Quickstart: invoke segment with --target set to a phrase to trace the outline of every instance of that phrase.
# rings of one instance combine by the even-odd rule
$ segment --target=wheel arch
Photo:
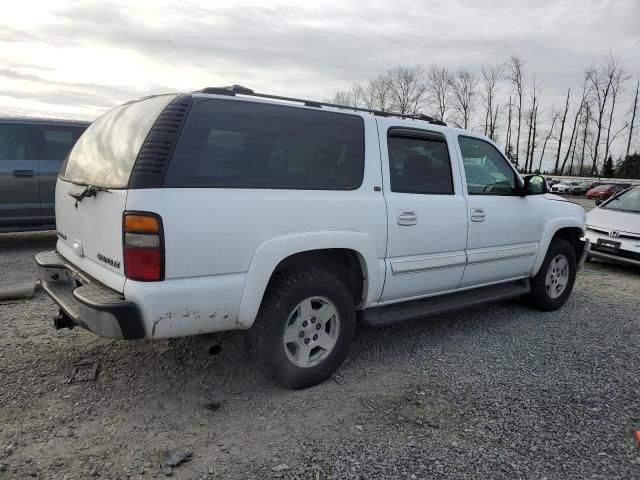
[[[298,268],[305,266],[320,266],[342,279],[351,290],[357,307],[367,305],[379,297],[382,286],[382,279],[377,266],[378,260],[373,238],[368,235],[357,232],[306,232],[276,238],[263,243],[255,251],[247,273],[239,310],[237,322],[239,328],[250,328],[254,322],[268,284],[274,273],[282,270]]]
[[[559,238],[567,240],[573,247],[576,254],[576,261],[580,258],[585,244],[579,240],[584,236],[584,224],[575,218],[565,218],[556,220],[547,225],[543,234],[538,251],[538,253],[531,272],[531,276],[535,276],[539,270],[547,253],[549,247],[554,239]]]

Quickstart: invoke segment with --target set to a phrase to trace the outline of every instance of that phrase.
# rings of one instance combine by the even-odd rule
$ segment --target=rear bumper
[[[145,337],[144,325],[138,308],[135,303],[125,300],[122,295],[100,283],[79,270],[55,251],[38,253],[34,258],[39,267],[42,287],[53,300],[59,305],[61,310],[75,324],[100,336],[119,339],[139,339]]]

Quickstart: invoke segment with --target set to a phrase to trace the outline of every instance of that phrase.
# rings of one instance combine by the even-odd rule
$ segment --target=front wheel
[[[297,389],[311,386],[326,380],[345,361],[355,334],[356,317],[353,297],[342,281],[327,271],[315,269],[302,269],[280,273],[270,282],[257,319],[249,334],[253,357],[265,367],[270,376],[281,386]]]
[[[551,243],[541,267],[537,274],[531,280],[531,292],[523,296],[524,303],[533,308],[544,311],[556,310],[565,304],[573,288],[576,275],[576,263],[575,252],[570,243],[563,239],[554,239]]]

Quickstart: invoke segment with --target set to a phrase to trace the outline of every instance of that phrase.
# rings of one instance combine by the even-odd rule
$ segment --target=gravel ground
[[[558,312],[542,313],[529,310],[515,300],[384,329],[360,329],[350,357],[334,378],[316,387],[296,392],[279,389],[263,378],[244,357],[242,333],[222,335],[222,353],[210,357],[198,338],[128,342],[102,339],[79,329],[54,331],[50,321],[57,309],[41,291],[32,299],[0,304],[0,321],[4,331],[0,359],[0,479],[164,478],[158,459],[166,451],[192,452],[192,460],[173,469],[174,479],[299,478],[303,479],[518,478],[558,479],[581,478],[640,478],[640,447],[634,440],[634,432],[640,429],[640,319],[638,315],[640,271],[594,262],[581,272],[568,304]],[[54,246],[55,236],[49,233],[0,235],[0,266],[3,282],[27,280],[36,276],[31,254]],[[67,383],[75,364],[96,362],[100,367],[96,381]]]

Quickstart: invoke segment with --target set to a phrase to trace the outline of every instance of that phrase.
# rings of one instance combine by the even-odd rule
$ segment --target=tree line
[[[328,101],[338,104],[403,114],[426,114],[460,128],[481,131],[495,142],[503,146],[505,154],[521,172],[595,177],[616,175],[627,178],[640,178],[640,154],[632,152],[638,133],[638,116],[640,76],[630,74],[613,54],[609,52],[599,62],[584,69],[583,81],[579,91],[568,88],[561,106],[544,107],[542,101],[542,87],[534,75],[529,75],[522,57],[513,55],[503,62],[490,66],[482,65],[478,73],[466,68],[452,70],[435,64],[426,68],[420,65],[395,67],[363,83],[355,83],[347,90],[338,92]],[[549,170],[542,167],[545,160],[553,165]],[[613,161],[615,141],[617,160]],[[625,101],[624,92],[630,101]]]

